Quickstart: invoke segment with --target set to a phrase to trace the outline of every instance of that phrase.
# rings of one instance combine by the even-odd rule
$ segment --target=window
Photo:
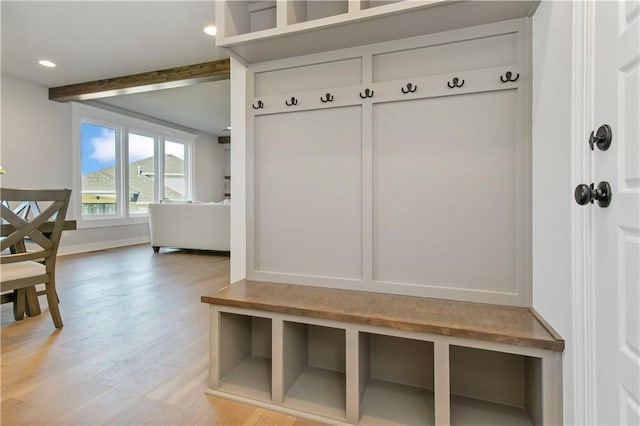
[[[86,122],[81,123],[81,151],[82,163],[81,167],[82,179],[82,216],[102,216],[115,215],[117,211],[117,200],[116,163],[117,129]]]
[[[84,227],[116,225],[145,221],[149,203],[158,201],[163,198],[186,200],[191,198],[191,160],[195,135],[164,126],[81,104],[73,103],[73,115],[78,162],[78,177],[74,194],[76,214],[79,225]]]
[[[177,142],[169,141],[165,141],[165,155],[164,160],[165,164],[164,179],[164,192],[166,197],[180,200],[184,200],[186,191],[185,166],[185,160],[186,149],[185,145]]]
[[[156,149],[156,142],[153,137],[142,135],[130,131],[128,134],[128,160],[129,182],[128,200],[129,206],[129,213],[133,215],[138,214],[146,214],[148,210],[147,206],[149,202],[156,201],[155,192],[155,165],[157,160]]]

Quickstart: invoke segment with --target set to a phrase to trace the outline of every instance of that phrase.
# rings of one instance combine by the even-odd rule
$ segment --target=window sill
[[[122,217],[100,218],[79,218],[77,221],[77,229],[84,229],[99,228],[121,226],[125,226],[143,224],[148,224],[148,215],[140,216],[126,218]]]

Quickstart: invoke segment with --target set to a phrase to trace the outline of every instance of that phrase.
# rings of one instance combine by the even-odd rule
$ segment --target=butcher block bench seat
[[[223,288],[211,296],[204,296],[200,299],[205,303],[331,320],[349,322],[408,331],[413,331],[452,336],[558,351],[564,351],[564,341],[533,308],[527,308],[378,293],[307,286],[243,280]]]
[[[564,341],[533,308],[486,304],[299,285],[242,280],[201,298],[202,302],[210,305],[210,372],[208,393],[332,424],[398,424],[456,425],[473,424],[510,425],[562,425],[562,399],[561,370]]]

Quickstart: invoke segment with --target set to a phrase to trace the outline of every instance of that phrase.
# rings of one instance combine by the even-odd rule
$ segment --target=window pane
[[[137,134],[130,132],[128,136],[128,156],[129,178],[129,191],[128,198],[130,214],[148,214],[148,203],[154,202],[154,183],[155,179],[154,158],[154,138]]]
[[[186,200],[185,156],[186,150],[186,146],[183,144],[169,141],[165,141],[164,182],[164,196],[171,199],[182,200]]]
[[[81,126],[81,154],[82,194],[82,216],[98,216],[113,215],[117,213],[116,154],[116,129],[83,122]]]

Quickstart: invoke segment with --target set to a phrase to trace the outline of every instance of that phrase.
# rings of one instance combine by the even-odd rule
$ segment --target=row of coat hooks
[[[518,72],[515,76],[511,71],[507,71],[505,74],[500,76],[500,80],[502,83],[515,82],[519,79],[520,75]],[[451,89],[464,87],[465,80],[455,76],[452,80],[447,82],[447,86]],[[403,94],[414,93],[418,90],[418,86],[412,83],[407,83],[406,86],[401,87],[401,91]],[[360,98],[365,99],[370,98],[374,96],[374,91],[368,88],[367,87],[364,91],[359,93]],[[320,97],[321,103],[333,102],[335,97],[331,93],[327,93]],[[285,106],[293,106],[298,105],[298,99],[293,96],[285,101]],[[252,104],[253,109],[257,110],[264,108],[264,103],[260,100],[258,100],[257,104]]]

